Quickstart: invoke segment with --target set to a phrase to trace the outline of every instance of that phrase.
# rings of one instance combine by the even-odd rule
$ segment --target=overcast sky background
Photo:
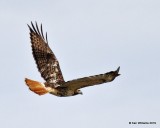
[[[1,61],[0,78],[0,127],[3,128],[82,128],[124,128],[134,127],[139,128],[145,127],[149,128],[154,127],[156,128],[160,126],[160,0],[44,0],[46,1],[32,0],[23,1],[19,0],[0,0],[0,57]],[[82,89],[84,95],[80,95],[73,97],[61,98],[48,94],[43,96],[39,96],[28,90],[24,82],[25,77],[43,82],[44,81],[41,77],[36,67],[32,54],[30,45],[29,32],[27,25],[32,21],[36,21],[43,24],[43,30],[48,33],[49,44],[59,61],[63,75],[66,81],[77,78],[92,75],[104,73],[112,70],[116,70],[119,65],[121,67],[120,71],[121,75],[112,82],[97,86]],[[129,125],[129,122],[151,122],[157,122],[157,125]]]

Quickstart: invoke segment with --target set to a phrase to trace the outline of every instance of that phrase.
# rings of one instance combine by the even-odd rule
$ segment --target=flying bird
[[[33,56],[37,65],[38,70],[45,81],[45,83],[43,83],[33,80],[26,78],[25,77],[25,82],[27,86],[28,86],[30,90],[39,95],[43,95],[48,93],[61,97],[74,96],[80,94],[82,94],[81,88],[97,85],[104,83],[113,81],[116,77],[120,75],[119,73],[120,67],[117,68],[117,70],[108,72],[106,73],[92,76],[81,78],[68,81],[65,81],[62,74],[59,63],[56,57],[49,46],[47,36],[47,32],[45,36],[44,36],[42,27],[42,23],[39,30],[37,23],[35,23],[35,27],[31,21],[31,26],[28,25],[30,32],[31,45],[32,49]]]

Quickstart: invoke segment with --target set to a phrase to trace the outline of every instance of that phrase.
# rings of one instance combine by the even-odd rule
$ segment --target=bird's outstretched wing
[[[47,33],[46,32],[46,37],[44,37],[42,27],[42,23],[41,25],[41,29],[40,31],[36,22],[36,26],[35,27],[31,21],[31,26],[28,25],[28,26],[30,30],[30,35],[32,50],[34,59],[35,59],[38,69],[41,74],[42,77],[46,80],[47,84],[48,84],[55,87],[64,82],[63,75],[62,75],[58,60],[56,58],[54,54],[50,48],[48,44],[47,35]]]
[[[113,71],[103,74],[96,75],[82,78],[77,79],[65,82],[63,85],[63,86],[67,86],[68,88],[73,89],[73,90],[82,88],[86,87],[100,84],[113,81],[116,77],[120,75],[119,73],[118,75],[120,68],[119,66],[118,69],[115,71]]]

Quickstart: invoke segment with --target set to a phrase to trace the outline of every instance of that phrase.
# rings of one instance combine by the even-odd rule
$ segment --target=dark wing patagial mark
[[[54,86],[54,87],[59,85],[63,83],[64,83],[63,75],[62,75],[58,60],[56,58],[54,54],[50,48],[48,44],[47,33],[46,34],[46,38],[44,38],[42,26],[42,23],[41,26],[41,30],[40,32],[37,23],[36,24],[35,22],[36,26],[35,28],[32,22],[31,23],[31,28],[28,24],[28,26],[30,30],[30,34],[32,50],[33,56],[36,62],[38,69],[41,74],[41,75],[46,81],[49,86]]]

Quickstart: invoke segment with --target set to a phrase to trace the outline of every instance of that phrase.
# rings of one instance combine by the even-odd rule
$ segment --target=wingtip
[[[33,31],[30,25],[28,23],[27,25],[29,29],[31,33],[32,31],[33,33]]]
[[[31,28],[29,25],[29,24],[26,25],[29,27],[30,30]]]
[[[116,71],[117,71],[117,74],[119,72],[120,68],[120,66],[119,66]]]
[[[118,76],[122,74],[119,74],[120,66],[119,66],[116,71],[116,72]]]

